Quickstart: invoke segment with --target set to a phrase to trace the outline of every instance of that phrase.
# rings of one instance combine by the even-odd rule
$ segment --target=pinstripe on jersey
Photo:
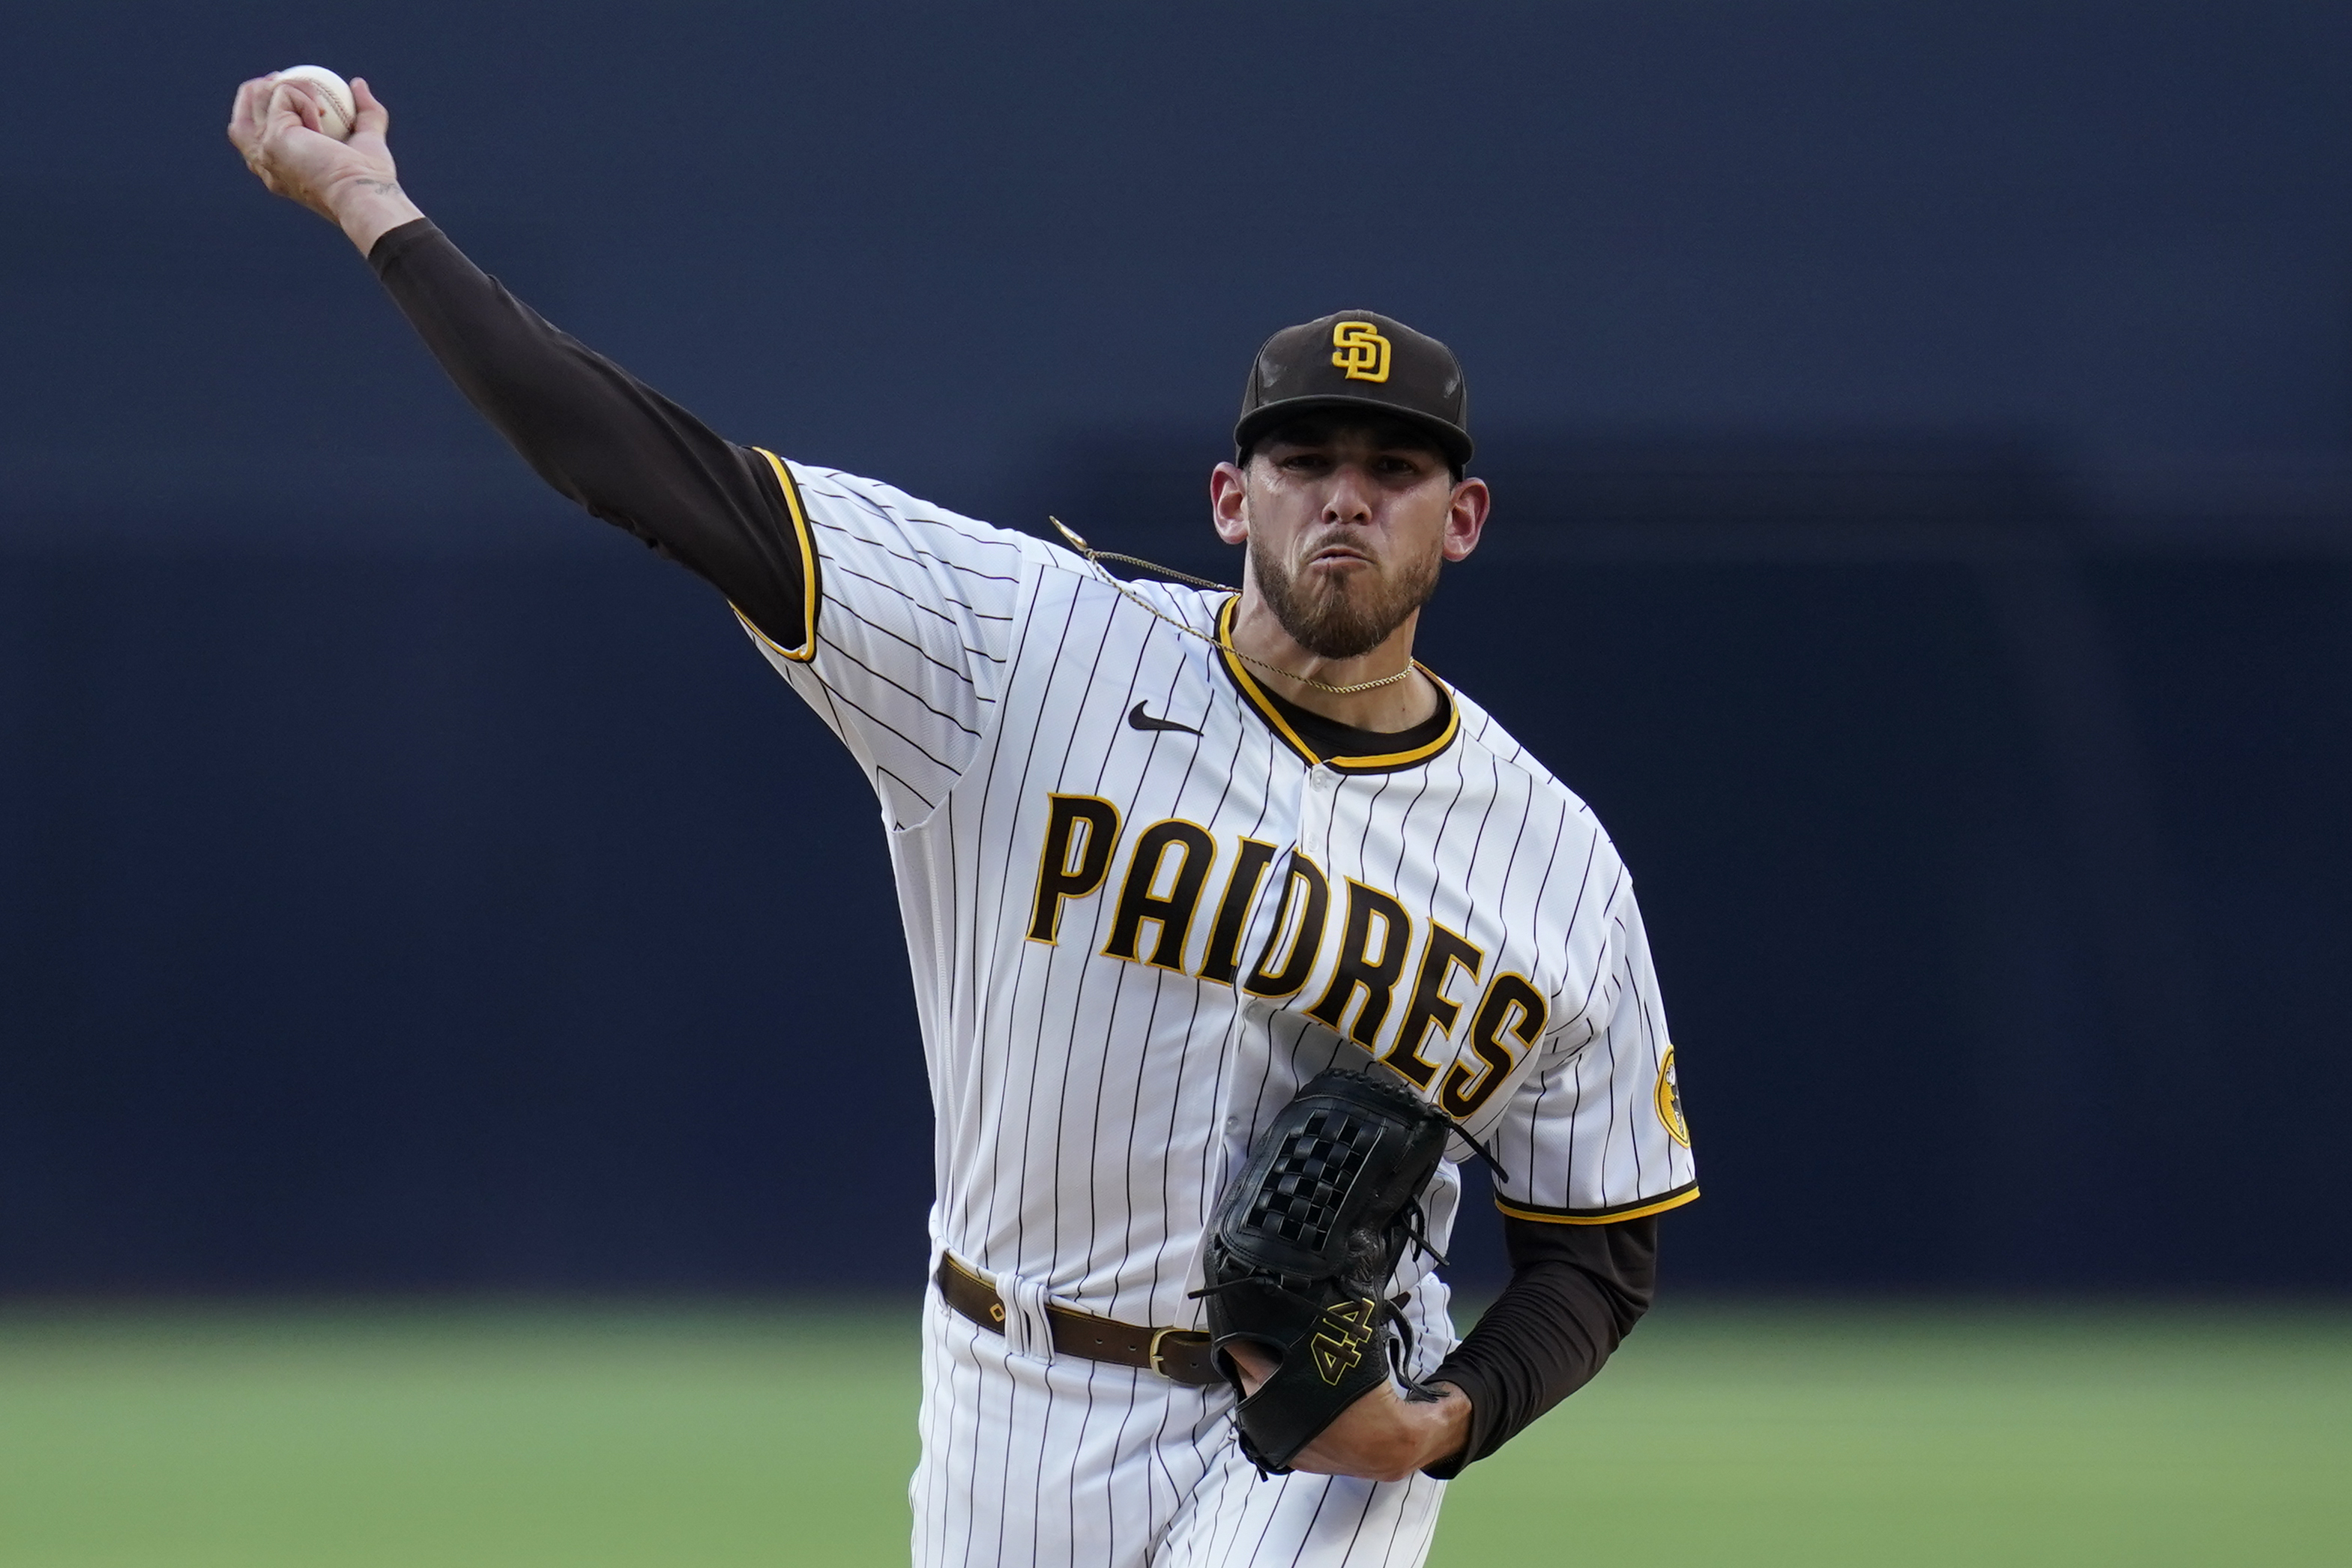
[[[935,1245],[1082,1309],[1138,1323],[1196,1323],[1197,1250],[1216,1195],[1258,1125],[1323,1067],[1384,1059],[1488,1142],[1507,1173],[1497,1195],[1509,1213],[1573,1224],[1652,1212],[1696,1196],[1691,1156],[1661,1080],[1670,1048],[1641,919],[1624,868],[1591,811],[1470,700],[1449,691],[1454,721],[1415,753],[1323,759],[1293,734],[1241,664],[1123,596],[1066,550],[965,520],[867,479],[779,461],[822,587],[807,644],[788,650],[752,632],[771,660],[842,740],[873,783],[887,826],[937,1118]],[[1132,589],[1165,616],[1213,637],[1231,596],[1143,583]],[[1433,1236],[1443,1247],[1459,1196],[1450,1163],[1428,1198]]]

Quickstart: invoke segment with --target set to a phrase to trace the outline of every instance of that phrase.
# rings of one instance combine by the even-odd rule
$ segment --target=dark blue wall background
[[[1442,333],[1465,354],[1499,513],[1488,550],[1448,579],[1425,649],[1596,804],[1643,885],[1709,1194],[1670,1224],[1674,1276],[1715,1286],[2340,1287],[2352,1282],[2352,1186],[2332,1148],[2352,1109],[2352,111],[2348,14],[2303,6],[1723,4],[1651,5],[1038,7],[7,7],[0,69],[0,1290],[761,1286],[911,1279],[929,1182],[928,1111],[881,840],[864,786],[697,583],[548,498],[462,407],[332,231],[254,189],[218,133],[237,79],[317,58],[379,86],[412,193],[520,292],[730,430],[1025,528],[1052,510],[1104,542],[1231,572],[1202,531],[1200,492],[1250,350],[1275,325],[1361,302]]]

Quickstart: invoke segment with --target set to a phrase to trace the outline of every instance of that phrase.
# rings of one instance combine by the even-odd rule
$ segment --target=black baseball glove
[[[1238,1394],[1245,1393],[1229,1347],[1246,1342],[1280,1365],[1254,1394],[1244,1394],[1236,1413],[1243,1452],[1265,1474],[1287,1473],[1291,1460],[1349,1406],[1395,1374],[1412,1388],[1404,1370],[1410,1330],[1384,1292],[1408,1245],[1427,1248],[1419,1198],[1444,1152],[1452,1121],[1401,1085],[1366,1072],[1332,1069],[1310,1080],[1255,1142],[1246,1166],[1223,1193],[1211,1225],[1203,1290],[1213,1359]]]

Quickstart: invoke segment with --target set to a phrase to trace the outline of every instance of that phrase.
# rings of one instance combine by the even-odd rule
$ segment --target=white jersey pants
[[[1148,1372],[1070,1357],[1047,1361],[1014,1351],[1005,1336],[981,1329],[943,1305],[935,1288],[926,1297],[920,1463],[910,1488],[915,1568],[1419,1568],[1429,1551],[1445,1484],[1420,1475],[1395,1484],[1295,1473],[1262,1479],[1236,1446],[1229,1391],[1187,1387]],[[1417,1376],[1428,1373],[1448,1348],[1424,1340],[1414,1357]]]

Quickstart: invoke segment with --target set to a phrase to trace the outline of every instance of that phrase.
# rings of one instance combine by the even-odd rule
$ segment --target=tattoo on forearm
[[[380,179],[367,179],[360,183],[382,195],[399,195],[403,194],[396,180]]]

